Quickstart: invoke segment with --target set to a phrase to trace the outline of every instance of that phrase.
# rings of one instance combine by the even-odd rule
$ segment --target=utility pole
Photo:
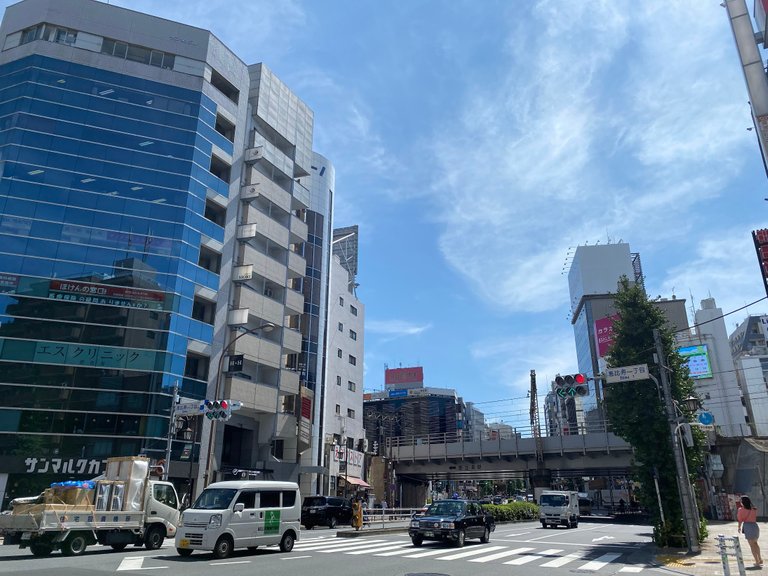
[[[693,502],[693,496],[682,449],[677,432],[677,418],[667,373],[666,360],[659,330],[654,328],[653,333],[660,376],[668,422],[670,428],[671,440],[677,475],[677,482],[683,517],[689,553],[699,553],[701,550],[699,542],[698,519],[695,515],[697,508]]]

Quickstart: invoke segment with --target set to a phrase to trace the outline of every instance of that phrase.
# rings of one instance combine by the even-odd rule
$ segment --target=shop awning
[[[344,478],[347,483],[356,485],[360,486],[364,488],[370,488],[370,485],[362,479],[354,477],[344,477]]]

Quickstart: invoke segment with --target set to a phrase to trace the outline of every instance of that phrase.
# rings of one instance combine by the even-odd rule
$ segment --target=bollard
[[[745,567],[738,537],[727,537],[720,534],[717,536],[718,544],[718,549],[720,553],[724,576],[730,576],[730,569],[729,556],[734,556],[736,560],[739,576],[746,576]]]

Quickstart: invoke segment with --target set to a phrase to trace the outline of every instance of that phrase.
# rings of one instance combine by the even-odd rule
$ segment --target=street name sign
[[[638,365],[612,368],[606,368],[605,375],[606,383],[615,383],[632,381],[645,380],[649,379],[649,374],[647,364],[642,364]]]
[[[183,403],[176,404],[175,413],[176,416],[194,416],[203,414],[200,401],[196,401],[192,403],[187,402]]]

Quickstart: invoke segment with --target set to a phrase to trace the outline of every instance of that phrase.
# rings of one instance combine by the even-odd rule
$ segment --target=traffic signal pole
[[[168,479],[169,471],[171,460],[172,444],[173,438],[176,432],[176,408],[178,400],[178,381],[175,381],[173,389],[173,396],[170,411],[170,419],[169,423],[165,459],[165,464],[163,468],[162,480],[167,481]]]
[[[700,553],[701,549],[699,542],[698,519],[695,515],[697,508],[693,500],[693,495],[691,489],[690,479],[687,474],[687,465],[684,459],[677,429],[678,424],[671,392],[671,388],[668,378],[665,356],[659,330],[654,328],[653,334],[658,362],[662,389],[670,432],[677,475],[677,482],[689,554]]]

